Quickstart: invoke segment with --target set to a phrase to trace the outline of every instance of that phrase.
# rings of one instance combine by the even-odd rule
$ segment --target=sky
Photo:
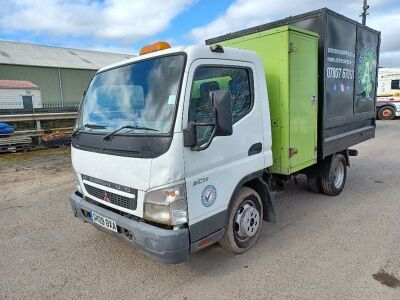
[[[244,0],[68,0],[0,0],[0,39],[47,45],[122,53],[137,54],[142,46],[160,40],[170,42],[173,46],[195,44],[204,44],[205,39],[269,22],[323,7],[327,7],[350,18],[360,21],[362,0]],[[380,58],[380,67],[400,67],[400,0],[368,0],[370,7],[367,25],[382,32],[382,40]]]

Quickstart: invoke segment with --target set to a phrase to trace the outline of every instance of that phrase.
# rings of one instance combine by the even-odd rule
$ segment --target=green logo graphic
[[[376,73],[376,69],[377,65],[376,60],[376,56],[375,52],[371,49],[367,49],[362,51],[359,57],[358,64],[358,79],[363,89],[363,93],[366,99],[371,99],[371,95],[373,92],[375,87]]]

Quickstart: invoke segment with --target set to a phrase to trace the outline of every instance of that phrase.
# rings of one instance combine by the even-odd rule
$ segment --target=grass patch
[[[70,154],[70,147],[58,147],[60,148],[39,149],[30,151],[13,153],[1,154],[0,157],[0,163],[9,163],[22,161],[40,157],[43,157],[53,155],[62,155],[69,156]]]

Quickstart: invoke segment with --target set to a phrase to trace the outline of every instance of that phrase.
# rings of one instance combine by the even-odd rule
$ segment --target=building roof
[[[29,81],[11,80],[0,80],[0,89],[39,89],[39,87],[31,82]]]
[[[49,67],[96,70],[113,63],[131,58],[135,55],[122,54],[85,50],[47,46],[38,45],[5,41],[0,41],[0,64],[15,65],[23,65]]]

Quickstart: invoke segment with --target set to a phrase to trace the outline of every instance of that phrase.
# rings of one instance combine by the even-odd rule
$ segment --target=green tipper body
[[[267,30],[224,41],[218,44],[226,46],[256,51],[263,63],[268,91],[271,120],[272,138],[273,164],[271,171],[275,173],[288,175],[303,169],[317,162],[317,113],[318,105],[317,101],[318,89],[318,34],[291,26],[283,26]],[[267,106],[267,99],[264,100]]]

